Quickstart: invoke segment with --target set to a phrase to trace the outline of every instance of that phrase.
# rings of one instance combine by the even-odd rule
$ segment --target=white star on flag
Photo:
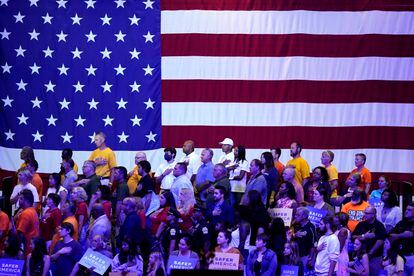
[[[111,55],[112,51],[107,51],[109,50],[105,47],[104,51],[99,52],[102,54],[102,59],[108,58],[109,60],[110,58],[110,53]]]
[[[66,36],[68,36],[67,34],[63,33],[62,29],[61,32],[58,34],[55,35],[58,37],[58,42],[62,41],[66,42]]]
[[[105,16],[99,19],[103,20],[101,21],[103,22],[102,25],[106,25],[104,24],[110,25],[110,20],[113,18],[107,16],[109,15],[105,14]]]
[[[135,58],[139,60],[139,54],[142,52],[138,52],[134,47],[133,51],[128,52],[131,54],[131,59],[134,59]]]
[[[145,39],[145,43],[149,42],[153,43],[153,37],[156,35],[152,35],[149,30],[146,35],[143,35],[143,36]]]
[[[87,10],[89,8],[93,8],[94,9],[95,8],[94,5],[96,2],[97,1],[89,0],[88,1],[84,1],[87,5]]]
[[[65,132],[65,135],[61,135],[61,136],[63,139],[63,143],[64,143],[66,142],[71,143],[71,138],[74,136],[69,135],[68,132]]]
[[[73,59],[77,58],[81,59],[80,55],[84,52],[83,51],[79,51],[77,47],[76,47],[74,51],[71,51],[71,52],[73,55]]]
[[[63,0],[57,0],[56,3],[58,4],[58,8],[62,8],[60,7],[65,8],[66,8],[66,5],[67,1]]]
[[[46,88],[46,92],[50,91],[53,92],[54,92],[54,87],[57,85],[53,84],[50,80],[48,84],[44,84],[44,85]]]
[[[37,66],[37,64],[35,63],[31,66],[28,67],[31,69],[31,74],[39,74],[39,69],[41,69],[41,66]]]
[[[128,86],[132,87],[131,88],[131,92],[139,92],[139,89],[141,85],[136,83],[136,81],[134,81],[134,83]]]
[[[126,105],[128,102],[123,100],[123,98],[121,98],[120,101],[115,102],[118,104],[118,109],[122,109],[120,108],[126,109]]]
[[[44,101],[40,101],[37,96],[34,100],[31,100],[31,101],[33,105],[32,109],[33,108],[38,107],[40,110],[40,104]]]
[[[27,125],[27,119],[29,119],[29,117],[26,117],[24,114],[23,112],[22,115],[19,117],[16,118],[19,120],[19,125],[23,124]]]
[[[43,24],[49,23],[47,24],[52,24],[51,20],[54,18],[52,17],[47,13],[44,17],[43,15],[42,17],[44,21]]]
[[[10,96],[6,95],[8,96],[4,99],[1,100],[4,102],[4,107],[8,106],[12,107],[12,104],[11,104],[14,100],[8,97]]]
[[[28,33],[30,36],[30,40],[38,40],[38,36],[41,34],[35,31],[37,30],[33,29],[33,31]]]
[[[56,126],[55,122],[57,121],[57,118],[54,118],[52,114],[51,114],[49,118],[46,118],[46,119],[48,122],[48,126],[49,126],[51,125]]]
[[[85,35],[87,38],[87,42],[91,42],[89,41],[95,42],[95,38],[97,35],[98,34],[94,34],[91,30],[89,33],[90,34],[85,34]]]
[[[80,20],[82,20],[82,17],[78,17],[77,12],[74,17],[71,17],[72,21],[73,21],[72,25],[76,25],[74,24],[80,25]]]
[[[134,125],[140,126],[140,122],[142,119],[143,118],[138,118],[136,114],[135,117],[129,120],[133,121],[132,122],[132,126],[136,126]]]
[[[17,15],[14,15],[15,19],[16,19],[15,23],[19,22],[23,23],[23,19],[25,16],[26,15],[22,15],[20,12],[20,10]]]
[[[116,75],[120,75],[118,74],[124,75],[124,71],[126,68],[127,67],[122,67],[120,63],[117,68],[116,66],[114,69],[116,71]]]
[[[124,132],[124,130],[121,135],[117,135],[119,139],[119,143],[123,142],[127,143],[127,139],[129,136],[130,135],[126,135]]]
[[[94,143],[94,139],[96,134],[94,131],[93,134],[91,136],[87,136],[91,139],[91,143],[90,141],[91,144]]]
[[[4,6],[2,5],[8,6],[8,1],[10,0],[0,0],[0,6]]]
[[[104,126],[110,125],[111,126],[112,126],[112,122],[114,119],[109,117],[109,115],[107,115],[106,118],[102,119],[105,123]]]
[[[3,73],[10,73],[10,70],[13,66],[8,65],[7,61],[5,64],[6,65],[1,66],[3,70]]]
[[[135,16],[137,15],[133,14],[133,17],[130,17],[129,20],[131,21],[130,25],[137,25],[138,27],[138,23],[141,18]]]
[[[79,117],[76,119],[74,119],[76,122],[77,123],[76,126],[84,126],[84,121],[85,123],[86,119],[83,119],[80,114]]]
[[[61,110],[65,109],[69,110],[69,104],[72,102],[67,101],[64,97],[63,101],[60,101],[59,103],[61,106]]]
[[[151,68],[149,64],[148,64],[146,68],[142,68],[145,72],[144,76],[148,75],[152,75],[152,71],[156,68]]]
[[[36,6],[37,8],[37,2],[40,0],[29,0],[30,4],[30,8],[32,6]]]
[[[17,54],[16,53],[16,57],[20,56],[24,57],[24,53],[26,50],[25,48],[24,50],[20,44],[18,49],[13,49],[15,50]]]
[[[90,68],[86,68],[84,69],[88,72],[88,76],[90,75],[94,75],[95,77],[95,72],[97,69],[98,68],[94,68],[91,63],[89,67]]]
[[[9,40],[9,36],[11,33],[12,32],[8,32],[5,27],[2,33],[1,31],[0,34],[2,36],[1,38],[2,40],[5,39]]]
[[[151,130],[150,133],[148,135],[144,135],[147,137],[148,141],[147,141],[148,143],[152,141],[155,142],[155,138],[157,135],[158,134],[153,134]]]
[[[103,89],[104,94],[106,92],[111,92],[111,87],[113,86],[106,81],[104,85],[101,85],[101,86]]]
[[[154,109],[154,106],[153,106],[155,102],[156,101],[153,101],[149,98],[147,102],[144,102],[144,103],[146,106],[146,110],[150,108],[153,109]]]
[[[92,100],[89,102],[87,102],[90,107],[89,106],[89,110],[94,109],[98,110],[97,109],[97,105],[100,103],[98,102],[96,102],[93,97]]]
[[[127,1],[123,0],[115,0],[117,1],[113,1],[117,4],[117,8],[121,7],[124,8],[124,3]]]
[[[42,133],[41,135],[37,129],[36,133],[32,134],[32,135],[34,138],[33,142],[37,141],[42,142],[41,140],[42,136],[44,136]]]
[[[57,68],[60,72],[59,75],[67,75],[67,71],[71,68],[67,67],[66,68],[64,64],[63,63],[62,66]]]
[[[22,90],[26,91],[26,90],[25,86],[26,87],[28,83],[23,82],[22,78],[19,83],[16,83],[17,87],[18,85],[18,90]]]
[[[83,92],[83,87],[86,85],[82,85],[79,80],[77,83],[78,84],[73,85],[73,86],[75,89],[75,93],[78,92]]]
[[[4,133],[6,136],[6,141],[8,140],[12,140],[12,141],[14,140],[13,135],[14,137],[15,133],[11,132],[10,128],[8,132],[4,132]]]
[[[123,34],[120,30],[118,34],[114,34],[114,35],[116,38],[116,42],[120,41],[124,42],[124,38],[126,35],[127,34]]]
[[[48,46],[46,50],[43,50],[44,54],[45,54],[45,58],[48,57],[53,58],[52,55],[54,51],[55,50],[51,50],[49,46]]]
[[[147,0],[143,2],[141,2],[145,5],[145,9],[149,9],[147,8],[153,9],[153,7],[154,1]]]

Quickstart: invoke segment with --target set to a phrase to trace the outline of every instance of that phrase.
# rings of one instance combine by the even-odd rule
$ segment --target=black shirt
[[[375,220],[375,221],[371,224],[366,221],[362,221],[358,223],[353,233],[353,235],[361,235],[370,232],[375,234],[375,238],[371,239],[365,239],[364,242],[366,246],[367,252],[374,246],[377,240],[385,240],[387,234],[384,225],[376,219]],[[376,250],[378,251],[374,253],[374,256],[379,256],[383,255],[381,250]]]
[[[300,224],[295,224],[294,229],[295,233],[299,232],[306,232],[306,235],[302,237],[294,237],[294,242],[295,240],[298,244],[299,248],[299,253],[300,257],[308,256],[310,254],[310,250],[315,246],[316,240],[316,230],[314,225],[309,221],[308,222],[308,223],[302,227]]]
[[[405,218],[404,219],[397,223],[395,227],[391,230],[391,234],[392,233],[400,234],[406,231],[411,231],[414,235],[414,220],[410,221]],[[414,237],[410,237],[412,238],[404,238],[398,239],[399,244],[402,255],[409,255],[414,254]]]
[[[138,181],[137,189],[134,195],[135,196],[142,198],[144,198],[146,195],[154,190],[154,183],[150,175],[148,174],[140,179],[139,183]]]

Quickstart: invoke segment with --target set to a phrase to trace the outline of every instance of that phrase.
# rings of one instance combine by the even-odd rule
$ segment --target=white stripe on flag
[[[179,57],[169,56],[167,57],[162,57],[162,79],[166,80],[183,79],[251,80],[343,80],[347,81],[368,80],[383,80],[414,81],[414,58],[369,57],[347,58],[295,57],[203,57],[197,56]]]
[[[180,10],[176,11],[161,11],[161,34],[184,33],[231,34],[291,34],[295,33],[318,34],[348,35],[373,34],[390,34],[394,35],[401,34],[405,35],[414,34],[414,12],[380,11],[341,12],[323,11],[215,11],[190,10],[186,11]]]

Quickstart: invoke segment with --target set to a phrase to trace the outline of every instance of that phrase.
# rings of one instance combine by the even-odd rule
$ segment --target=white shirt
[[[223,163],[224,161],[229,160],[231,162],[233,162],[235,157],[234,158],[234,154],[232,150],[231,152],[230,152],[227,154],[223,153],[223,155],[221,155],[218,161],[218,163]]]
[[[323,235],[319,240],[317,246],[318,246],[326,242],[326,246],[323,250],[318,252],[317,255],[315,265],[315,270],[318,274],[327,275],[329,271],[330,264],[331,260],[337,262],[340,252],[340,245],[338,237],[334,234],[330,234],[332,235]]]
[[[190,180],[192,176],[192,175],[196,174],[198,170],[198,169],[201,165],[201,161],[199,155],[196,154],[194,150],[193,152],[188,155],[182,157],[180,161],[181,162],[185,162],[188,164],[187,167],[187,175]]]
[[[162,179],[161,184],[161,189],[165,190],[169,190],[175,178],[174,174],[173,176],[173,171],[172,171]],[[173,169],[177,163],[175,160],[174,162],[170,163],[162,163],[157,169],[155,173],[155,177],[157,177],[161,176],[164,172],[165,170],[169,169]]]
[[[27,184],[23,186],[22,184],[17,184],[13,189],[11,196],[11,198],[13,198],[18,195],[21,191],[25,189],[30,190],[33,194],[34,199],[34,203],[39,203],[39,196],[35,186],[30,183]],[[19,207],[19,202],[17,201],[12,207],[12,213],[14,213]]]
[[[231,188],[231,192],[241,192],[241,193],[245,192],[246,188],[247,176],[248,171],[249,173],[249,163],[245,160],[241,160],[237,162],[238,166],[233,170],[230,171],[229,176]],[[239,176],[241,173],[241,171],[245,171],[245,173],[244,177],[240,180],[233,180],[234,176]],[[234,165],[234,163],[230,163],[229,166]]]

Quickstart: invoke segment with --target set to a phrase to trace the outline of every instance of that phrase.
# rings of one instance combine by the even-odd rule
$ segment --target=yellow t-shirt
[[[138,173],[138,166],[135,166],[133,170],[133,172],[129,179],[128,179],[127,183],[130,195],[131,194],[132,194],[136,191],[137,185],[141,178],[141,177]]]
[[[107,161],[106,164],[102,165],[97,165],[96,170],[96,175],[99,176],[105,177],[109,177],[110,173],[110,169],[117,166],[115,155],[113,151],[108,147],[103,150],[97,149],[93,151],[89,158],[89,160],[91,160],[95,162],[99,162],[99,159],[103,158]]]
[[[288,166],[292,166],[295,167],[295,180],[299,183],[303,185],[303,179],[310,177],[310,169],[308,164],[306,160],[301,157],[297,157],[292,159],[287,162],[286,167]]]
[[[327,170],[329,177],[329,181],[338,180],[338,172],[335,166],[333,165],[328,166],[330,167],[325,167]],[[331,196],[332,198],[336,198],[337,196],[337,189],[335,189],[334,191],[333,189]]]

